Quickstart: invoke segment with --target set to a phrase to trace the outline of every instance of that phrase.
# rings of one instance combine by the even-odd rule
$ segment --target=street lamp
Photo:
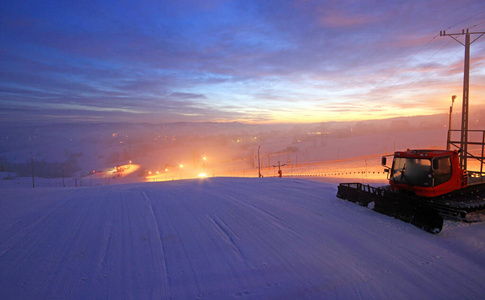
[[[181,164],[179,165],[180,169],[180,180],[181,178],[182,172],[183,164]]]
[[[452,116],[453,104],[457,96],[455,95],[453,95],[452,98],[452,103],[450,107],[449,116],[448,136],[447,139],[447,148],[448,152],[450,150],[451,134]]]
[[[203,160],[203,172],[206,173],[205,168],[205,164],[206,158],[204,155]]]

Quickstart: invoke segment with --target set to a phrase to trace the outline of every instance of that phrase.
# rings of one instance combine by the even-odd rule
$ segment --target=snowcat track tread
[[[445,219],[469,222],[474,222],[477,220],[472,220],[467,218],[468,213],[485,214],[485,184],[472,186],[459,191],[456,191],[440,197],[433,198],[428,201],[430,205],[436,208]]]

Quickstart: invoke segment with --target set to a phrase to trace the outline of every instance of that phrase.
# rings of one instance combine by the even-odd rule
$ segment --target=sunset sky
[[[442,29],[453,34],[469,27],[472,32],[485,32],[485,4],[484,0],[440,1],[303,1],[248,0],[234,1],[31,1],[5,0],[0,5],[0,120],[7,121],[63,122],[123,122],[234,121],[252,123],[313,122],[373,119],[441,113],[447,113],[453,95],[458,95],[457,102],[461,104],[462,94],[464,47],[450,37],[438,35]],[[472,44],[471,86],[470,109],[485,104],[485,35]]]

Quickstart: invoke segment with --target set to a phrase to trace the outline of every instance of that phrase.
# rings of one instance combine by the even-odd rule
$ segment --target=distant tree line
[[[78,162],[75,158],[71,157],[71,158],[63,162],[48,162],[44,160],[36,161],[34,158],[33,167],[34,175],[35,177],[52,178],[70,177],[74,177],[76,172],[80,170]],[[32,160],[30,159],[23,163],[8,162],[4,157],[0,157],[4,171],[10,173],[8,174],[15,173],[21,177],[28,177],[32,175]]]

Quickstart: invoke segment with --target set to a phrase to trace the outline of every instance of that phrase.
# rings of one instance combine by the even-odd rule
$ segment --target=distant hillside
[[[143,169],[175,170],[183,163],[186,175],[204,169],[208,172],[224,174],[257,167],[257,155],[259,147],[261,162],[267,166],[280,163],[305,163],[355,157],[366,155],[385,153],[411,147],[444,147],[448,118],[446,114],[408,117],[369,121],[339,122],[326,122],[306,124],[254,124],[230,123],[175,123],[159,124],[137,123],[77,124],[21,124],[3,123],[0,127],[0,165],[5,167],[27,169],[33,157],[35,163],[44,162],[43,173],[50,174],[60,173],[44,169],[70,166],[69,170],[82,175],[97,169],[124,163],[130,159],[142,165]],[[481,119],[474,117],[474,126],[481,124]],[[201,157],[206,157],[207,161],[203,162]],[[454,120],[458,128],[459,120]]]

